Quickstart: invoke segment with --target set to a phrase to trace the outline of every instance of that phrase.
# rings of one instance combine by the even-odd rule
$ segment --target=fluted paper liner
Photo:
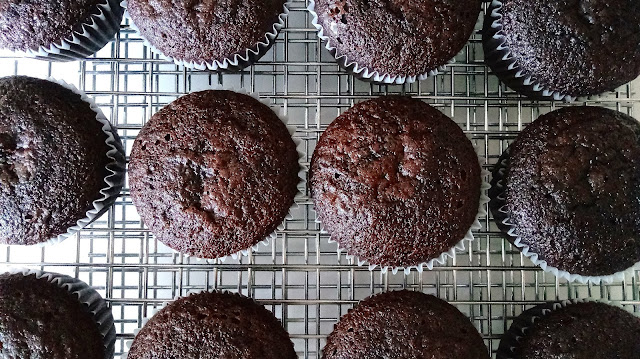
[[[276,238],[278,230],[284,230],[284,221],[293,219],[292,211],[296,210],[300,206],[294,201],[282,223],[279,224],[275,230],[253,246],[235,253],[220,257],[214,258],[201,258],[173,250],[187,258],[194,258],[198,261],[202,261],[212,265],[217,260],[224,262],[230,257],[235,260],[243,256],[248,256],[251,251],[258,251],[260,245],[268,246],[270,240]],[[297,149],[301,141],[293,136],[296,131],[295,127],[288,124],[289,120],[287,115],[285,115],[279,106],[273,106],[266,100],[261,99],[258,94],[247,91],[241,88],[237,88],[220,86],[215,86],[207,90],[224,91],[230,91],[247,95],[267,106],[276,114],[285,125]],[[304,153],[296,149],[298,156],[298,161],[299,169],[298,176],[299,180],[298,184],[303,183],[306,187],[305,166],[301,165],[305,157]],[[299,188],[295,194],[302,194]]]
[[[485,20],[483,37],[483,41],[485,56],[485,61],[497,76],[510,87],[519,92],[530,96],[569,102],[573,101],[577,98],[551,89],[538,81],[533,74],[527,72],[518,65],[516,58],[505,44],[506,39],[501,21],[502,17],[500,11],[503,5],[502,1],[498,0],[493,0],[488,8]]]
[[[508,330],[501,339],[496,355],[496,359],[516,359],[514,351],[527,334],[528,329],[534,322],[556,310],[564,308],[578,303],[595,302],[606,304],[623,309],[633,315],[637,315],[617,303],[605,300],[589,298],[583,299],[576,299],[553,302],[538,305],[524,312],[516,318]]]
[[[577,281],[581,283],[589,283],[600,284],[600,282],[610,283],[614,281],[622,281],[627,273],[631,274],[636,269],[640,269],[640,262],[637,263],[625,270],[608,275],[598,276],[588,276],[576,274],[548,265],[546,261],[539,258],[538,254],[531,251],[530,246],[523,243],[521,237],[515,233],[515,225],[509,216],[506,204],[504,177],[508,164],[508,159],[509,149],[508,147],[500,158],[493,173],[493,177],[491,182],[492,186],[489,193],[491,198],[491,205],[489,206],[493,214],[494,219],[500,230],[507,234],[511,239],[513,244],[535,265],[539,267],[544,271],[550,273],[559,278],[563,278],[571,282]]]
[[[119,0],[104,0],[104,2],[96,5],[98,10],[96,14],[92,14],[85,21],[74,27],[70,37],[63,38],[58,41],[47,46],[41,46],[36,49],[30,49],[26,51],[13,51],[17,56],[38,58],[39,59],[53,61],[71,61],[83,59],[95,53],[101,49],[118,33],[124,10],[119,4]]]
[[[447,64],[455,63],[455,58],[450,59],[445,65],[442,65],[418,75],[392,75],[376,71],[360,65],[355,61],[348,59],[346,55],[340,53],[335,46],[330,43],[330,38],[324,34],[324,30],[321,24],[318,23],[318,15],[315,11],[315,4],[314,0],[310,0],[307,9],[312,16],[312,24],[317,30],[317,34],[320,39],[325,42],[325,47],[336,60],[339,65],[362,80],[385,84],[396,84],[413,83],[419,80],[423,80],[432,77],[445,70]]]
[[[8,273],[15,274],[21,274],[25,276],[34,275],[38,279],[45,278],[48,282],[68,291],[72,296],[76,297],[79,302],[86,306],[91,315],[98,326],[99,331],[103,339],[103,344],[105,352],[104,359],[110,359],[114,358],[116,334],[112,313],[105,300],[97,292],[84,282],[80,280],[66,275],[23,268],[16,268],[8,271]]]
[[[102,130],[106,136],[105,142],[109,148],[105,155],[109,158],[110,162],[106,166],[108,175],[104,179],[105,186],[100,190],[100,197],[92,202],[92,208],[87,211],[84,217],[76,221],[76,224],[68,228],[65,233],[59,235],[44,242],[35,244],[33,246],[41,246],[57,244],[74,235],[82,229],[104,214],[115,201],[119,195],[124,183],[125,169],[125,156],[121,141],[115,129],[106,118],[96,103],[83,92],[79,90],[73,85],[67,83],[61,80],[50,78],[46,79],[58,84],[81,96],[81,99],[89,104],[91,109],[96,113],[96,119],[102,126]]]
[[[291,1],[286,1],[283,6],[283,10],[278,16],[278,21],[274,23],[270,31],[264,34],[264,38],[260,39],[253,47],[248,48],[221,60],[209,60],[203,59],[199,62],[193,61],[187,61],[174,57],[169,56],[165,54],[146,39],[129,15],[127,10],[125,16],[129,21],[130,26],[143,40],[144,45],[151,49],[152,52],[158,55],[165,60],[190,69],[215,71],[220,70],[225,70],[238,71],[255,63],[269,50],[274,43],[280,31],[285,25],[285,20],[288,16],[291,5]],[[125,0],[120,3],[123,8],[127,9],[127,1]]]
[[[431,271],[436,263],[441,265],[445,264],[448,258],[454,258],[456,250],[462,251],[466,249],[466,242],[471,243],[474,239],[473,231],[481,229],[480,219],[487,214],[485,207],[489,200],[487,192],[490,186],[486,179],[491,174],[486,170],[481,167],[485,162],[484,158],[480,157],[478,159],[481,170],[481,179],[480,196],[478,212],[476,218],[463,238],[459,241],[447,251],[442,253],[438,256],[427,261],[413,266],[403,267],[383,266],[376,264],[372,264],[365,260],[361,260],[357,255],[346,254],[346,257],[354,262],[359,266],[367,266],[370,271],[374,271],[379,265],[383,274],[390,270],[395,275],[400,270],[404,271],[404,275],[409,275],[412,269],[418,270],[416,272],[422,273],[425,267]],[[347,249],[341,247],[339,243],[330,238],[329,242],[338,244],[337,253],[339,257],[342,251],[347,252]],[[325,234],[329,234],[323,227],[322,223],[316,215],[315,222],[319,224],[321,233]]]

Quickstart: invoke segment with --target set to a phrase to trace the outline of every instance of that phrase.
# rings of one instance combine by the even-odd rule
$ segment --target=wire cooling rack
[[[336,244],[328,242],[328,236],[320,232],[308,191],[301,182],[292,219],[286,220],[274,239],[246,257],[210,262],[183,257],[157,242],[141,222],[130,197],[127,184],[113,207],[90,227],[58,245],[38,248],[0,246],[0,268],[22,266],[68,274],[80,278],[98,290],[112,306],[117,330],[116,358],[121,358],[143,319],[172,298],[203,290],[224,289],[250,295],[274,312],[291,334],[300,358],[319,358],[326,337],[342,314],[364,297],[386,290],[407,288],[433,294],[450,302],[469,317],[482,334],[490,351],[495,353],[501,335],[517,315],[527,308],[544,301],[582,297],[607,298],[640,312],[640,272],[628,277],[622,282],[598,285],[570,284],[536,268],[502,237],[488,215],[481,219],[482,227],[471,247],[431,271],[392,274],[361,267],[337,252]],[[124,21],[118,37],[93,57],[82,62],[54,63],[0,56],[0,76],[19,74],[41,77],[54,77],[74,84],[94,98],[106,115],[118,128],[128,154],[138,131],[151,115],[180,95],[217,86],[244,88],[281,107],[298,130],[294,136],[301,141],[298,149],[304,153],[303,164],[308,165],[315,145],[321,133],[332,120],[355,103],[384,94],[404,94],[423,99],[454,119],[470,137],[488,169],[522,128],[538,116],[566,103],[526,100],[505,87],[484,67],[480,34],[476,33],[452,65],[440,75],[412,85],[379,86],[359,81],[338,68],[311,26],[306,1],[294,0],[290,16],[274,47],[255,65],[239,73],[214,73],[188,70],[154,57]],[[615,91],[580,103],[609,107],[640,118],[640,79]]]

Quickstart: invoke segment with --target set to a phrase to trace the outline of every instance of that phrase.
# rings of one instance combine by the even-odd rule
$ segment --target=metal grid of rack
[[[224,289],[250,295],[275,313],[289,332],[300,358],[319,358],[326,336],[340,317],[360,299],[385,290],[407,288],[433,294],[450,302],[468,316],[482,334],[490,351],[495,353],[501,335],[522,310],[545,301],[589,296],[617,301],[640,313],[640,272],[613,284],[585,285],[559,280],[535,267],[502,237],[488,215],[481,219],[482,226],[470,248],[430,271],[392,274],[361,267],[337,252],[336,244],[328,242],[328,235],[320,232],[308,191],[302,182],[292,219],[286,220],[276,238],[245,257],[224,261],[206,261],[185,257],[157,242],[141,222],[131,201],[127,185],[114,206],[96,222],[73,238],[55,246],[32,248],[0,246],[0,269],[9,266],[23,266],[73,275],[85,281],[98,290],[112,306],[117,330],[116,358],[121,358],[142,319],[174,297],[209,289]],[[215,73],[189,70],[154,57],[125,21],[117,38],[94,56],[82,62],[51,63],[0,55],[0,76],[19,74],[62,79],[74,84],[94,98],[108,117],[118,128],[128,154],[140,128],[151,115],[180,95],[217,86],[244,88],[281,107],[298,130],[294,136],[302,142],[297,148],[305,154],[303,164],[308,165],[316,142],[323,130],[336,116],[357,102],[385,94],[407,94],[423,99],[454,119],[467,132],[489,170],[502,151],[524,126],[541,114],[568,104],[524,99],[506,88],[484,67],[480,34],[476,33],[452,65],[436,77],[410,85],[381,86],[359,81],[338,68],[311,26],[305,0],[294,0],[290,16],[275,45],[262,60],[240,73]],[[612,108],[640,117],[640,79],[613,92],[579,102]]]

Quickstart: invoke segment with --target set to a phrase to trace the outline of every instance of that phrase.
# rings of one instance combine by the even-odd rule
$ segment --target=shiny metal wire
[[[96,288],[112,305],[117,331],[116,358],[120,358],[143,318],[174,297],[209,289],[223,289],[251,295],[272,310],[290,333],[300,358],[319,358],[325,338],[341,315],[363,298],[385,290],[408,288],[433,294],[452,303],[470,318],[482,334],[490,351],[495,353],[501,335],[517,315],[530,306],[544,301],[591,296],[618,301],[640,313],[640,272],[614,284],[588,285],[560,281],[535,267],[502,237],[488,215],[480,220],[483,225],[471,247],[432,271],[392,274],[357,266],[343,255],[338,255],[336,245],[328,243],[328,236],[320,232],[305,183],[301,183],[292,219],[286,220],[276,239],[245,257],[224,261],[204,261],[179,255],[156,241],[141,222],[132,204],[127,185],[113,208],[86,230],[58,245],[41,248],[0,247],[0,267],[24,266],[74,275]],[[0,54],[0,75],[20,74],[64,79],[93,96],[111,121],[117,125],[128,154],[140,128],[153,113],[181,95],[217,85],[247,89],[283,108],[297,131],[294,136],[301,141],[299,148],[304,154],[303,164],[308,165],[316,142],[323,130],[336,116],[357,102],[385,94],[407,94],[423,99],[456,120],[472,140],[489,169],[506,146],[526,124],[540,115],[566,103],[527,100],[501,85],[483,64],[481,37],[477,32],[451,66],[442,74],[418,83],[402,86],[382,86],[361,82],[339,69],[312,29],[304,0],[294,0],[290,16],[273,49],[255,65],[239,73],[213,73],[187,70],[154,57],[125,22],[119,36],[91,59],[65,64],[13,58],[8,54]],[[640,79],[615,91],[579,103],[609,107],[640,118]]]

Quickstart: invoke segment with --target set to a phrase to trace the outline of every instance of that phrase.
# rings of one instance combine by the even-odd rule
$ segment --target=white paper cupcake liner
[[[221,86],[214,86],[207,90],[224,91],[229,91],[250,96],[271,109],[285,125],[293,141],[296,146],[296,150],[298,154],[298,161],[299,169],[298,176],[299,180],[298,185],[303,184],[306,189],[306,167],[302,163],[306,155],[297,149],[301,141],[293,136],[296,132],[296,127],[289,124],[289,117],[283,113],[281,107],[272,105],[266,100],[260,98],[258,94],[246,90],[242,88],[227,87]],[[294,201],[284,219],[277,227],[274,231],[267,235],[265,238],[249,248],[241,250],[235,253],[220,257],[214,258],[202,258],[170,249],[173,251],[182,255],[186,258],[194,259],[195,261],[209,264],[213,264],[217,261],[224,262],[231,257],[234,261],[239,258],[249,256],[249,252],[255,252],[259,250],[260,245],[268,246],[271,239],[275,239],[279,231],[285,230],[284,222],[288,220],[293,220],[293,212],[299,209],[300,205]],[[303,194],[298,188],[296,195]]]
[[[78,279],[69,276],[51,272],[46,272],[23,268],[13,268],[7,272],[11,274],[21,274],[25,276],[35,275],[36,279],[45,279],[50,283],[68,291],[72,296],[77,297],[78,301],[86,306],[91,315],[98,326],[99,331],[103,339],[103,344],[105,351],[104,359],[111,359],[114,357],[116,334],[112,313],[105,300],[93,289],[84,282]]]
[[[30,49],[26,51],[13,51],[17,56],[37,58],[42,60],[53,61],[71,61],[83,59],[95,53],[101,49],[118,33],[124,10],[120,6],[118,0],[104,0],[104,2],[97,5],[98,10],[96,14],[92,14],[85,21],[74,27],[71,35],[47,46],[41,46],[36,49]]]
[[[409,275],[414,268],[418,273],[422,273],[425,267],[431,271],[436,263],[441,265],[445,264],[448,258],[454,258],[456,250],[463,251],[467,248],[467,242],[470,243],[475,239],[473,232],[482,228],[480,221],[481,218],[485,217],[487,213],[485,208],[490,198],[486,195],[490,185],[486,180],[491,173],[481,167],[485,164],[485,159],[479,156],[479,162],[481,170],[481,183],[479,205],[478,211],[476,218],[463,238],[447,251],[442,253],[438,256],[430,260],[413,266],[403,267],[383,266],[376,264],[370,264],[368,261],[360,259],[357,255],[345,254],[346,258],[354,262],[359,266],[367,266],[370,271],[374,271],[379,266],[382,273],[387,273],[390,269],[392,274],[397,274],[401,269],[405,275]],[[339,258],[342,252],[348,252],[348,250],[340,246],[340,243],[330,238],[328,243],[337,243],[338,247],[337,252]],[[316,215],[315,221],[320,227],[320,232],[324,234],[331,234],[323,228],[322,223]]]
[[[580,303],[595,302],[601,303],[613,306],[624,310],[637,317],[637,315],[617,303],[605,300],[589,298],[566,300],[538,305],[524,312],[516,318],[508,330],[501,339],[496,355],[496,359],[517,359],[515,356],[515,350],[520,344],[522,340],[527,334],[528,329],[534,322],[556,310]]]
[[[274,23],[271,30],[265,34],[263,39],[259,40],[253,47],[232,55],[222,60],[203,60],[199,62],[191,61],[187,61],[166,55],[152,44],[144,37],[139,29],[126,11],[125,16],[129,21],[129,26],[143,39],[143,43],[154,53],[164,60],[175,63],[176,65],[191,69],[216,71],[221,70],[238,71],[255,63],[269,50],[274,43],[280,31],[285,25],[285,19],[288,17],[289,9],[292,5],[292,1],[287,1],[283,6],[283,11],[278,16],[278,21]],[[127,1],[125,0],[120,3],[123,8],[127,9]]]
[[[252,297],[241,295],[243,294],[228,291],[226,290],[212,290],[208,291],[203,291],[195,293],[191,293],[185,296],[176,296],[173,300],[164,302],[157,308],[153,309],[150,314],[142,318],[141,322],[141,326],[133,330],[134,337],[138,335],[138,334],[151,318],[160,311],[172,303],[179,299],[198,294],[206,292],[216,292],[226,294],[230,294],[242,296],[250,299],[256,304],[262,306],[261,304],[257,302]],[[125,343],[125,352],[122,357],[124,359],[128,359],[128,353],[132,345],[133,340],[127,340]],[[276,320],[282,324],[282,321],[279,319]]]
[[[516,234],[516,228],[508,213],[505,193],[504,176],[509,162],[508,158],[509,152],[509,148],[507,148],[496,164],[491,183],[491,188],[489,192],[491,199],[490,208],[493,215],[494,219],[500,230],[510,237],[510,241],[515,246],[535,265],[539,267],[544,271],[550,273],[559,278],[563,278],[570,282],[576,281],[584,284],[588,283],[600,284],[601,282],[610,283],[614,281],[622,281],[627,274],[633,275],[634,270],[640,269],[640,262],[637,263],[625,270],[608,275],[598,276],[589,276],[576,274],[548,265],[546,261],[539,258],[538,254],[531,251],[530,246],[523,243],[521,237]]]
[[[435,76],[446,69],[446,65],[455,63],[455,58],[450,59],[446,64],[430,70],[418,75],[392,75],[376,71],[360,65],[356,62],[347,58],[346,55],[340,53],[335,46],[330,43],[330,38],[324,34],[324,30],[321,24],[318,23],[318,15],[315,11],[315,4],[314,0],[310,0],[307,9],[312,16],[312,24],[318,31],[317,35],[321,40],[325,42],[325,47],[335,59],[340,67],[345,69],[353,74],[358,78],[362,80],[385,84],[398,84],[413,83],[419,80],[423,80]]]
[[[49,77],[47,80],[58,84],[81,96],[81,99],[89,104],[91,109],[96,113],[96,119],[102,126],[102,130],[106,136],[105,143],[110,147],[106,155],[110,161],[106,166],[108,174],[104,179],[105,185],[100,191],[101,197],[92,202],[93,207],[86,212],[84,217],[76,221],[76,224],[68,228],[65,233],[59,235],[44,242],[35,244],[32,246],[43,246],[57,244],[74,235],[82,229],[104,214],[115,201],[119,195],[124,183],[125,169],[125,156],[121,141],[115,129],[106,118],[96,103],[83,92],[79,90],[73,85],[67,83],[61,80],[57,80]]]
[[[493,0],[488,8],[485,20],[483,35],[483,44],[485,56],[485,62],[498,77],[508,86],[516,91],[529,96],[560,101],[572,102],[577,98],[551,89],[538,81],[533,74],[526,71],[520,67],[516,58],[506,44],[506,37],[501,23],[502,17],[500,11],[503,5],[501,0]]]

